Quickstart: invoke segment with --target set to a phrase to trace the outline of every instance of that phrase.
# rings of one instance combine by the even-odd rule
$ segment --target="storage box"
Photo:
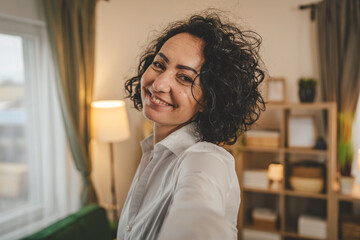
[[[318,238],[321,239],[326,239],[327,237],[327,223],[325,218],[324,218],[313,216],[303,214],[299,216],[298,223],[298,233],[305,236]]]
[[[278,131],[255,130],[250,130],[245,133],[245,144],[246,146],[255,147],[271,147],[275,148],[279,147],[280,143],[280,135]]]
[[[263,208],[255,208],[252,213],[253,223],[254,227],[265,230],[276,230],[277,228],[276,224],[277,216],[276,212],[274,210]]]
[[[262,170],[248,169],[243,172],[243,183],[244,187],[255,188],[263,189],[267,189],[268,187],[268,183],[267,170]]]

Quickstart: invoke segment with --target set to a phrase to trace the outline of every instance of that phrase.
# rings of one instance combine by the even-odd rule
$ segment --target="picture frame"
[[[272,78],[267,78],[266,83],[266,90],[267,102],[274,103],[284,103],[286,100],[286,82],[285,78],[281,77],[270,77]]]
[[[287,143],[288,147],[297,148],[314,148],[316,143],[317,136],[317,132],[315,122],[315,117],[312,115],[291,115],[288,117],[287,126],[288,131],[287,138]]]

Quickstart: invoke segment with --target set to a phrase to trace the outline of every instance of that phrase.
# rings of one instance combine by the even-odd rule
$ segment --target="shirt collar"
[[[153,134],[151,134],[151,135],[142,140],[140,143],[143,154],[144,153],[150,152],[153,148]]]
[[[178,156],[189,147],[199,141],[200,139],[196,131],[196,123],[190,123],[173,132],[164,139],[159,142],[155,145],[155,152],[161,146],[162,146],[168,149],[172,152],[177,156]],[[153,140],[153,134],[141,141],[141,146],[143,153],[149,152],[154,149]]]

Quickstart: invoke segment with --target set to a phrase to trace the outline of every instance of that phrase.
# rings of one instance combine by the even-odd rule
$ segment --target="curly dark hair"
[[[203,52],[205,61],[198,76],[203,93],[204,110],[198,114],[195,120],[197,126],[197,130],[200,135],[202,141],[206,141],[218,144],[233,144],[237,141],[237,137],[245,131],[259,118],[261,111],[265,111],[265,103],[259,91],[259,85],[263,80],[265,75],[260,66],[261,61],[258,52],[261,41],[261,37],[253,31],[242,31],[237,27],[230,23],[224,23],[217,13],[203,15],[193,15],[188,20],[176,22],[167,27],[159,37],[152,42],[140,59],[140,63],[138,67],[137,75],[129,79],[125,83],[125,90],[127,95],[133,102],[135,108],[141,111],[142,107],[140,79],[146,70],[152,63],[154,58],[166,41],[172,37],[180,33],[188,33],[203,40],[204,42],[204,48]]]

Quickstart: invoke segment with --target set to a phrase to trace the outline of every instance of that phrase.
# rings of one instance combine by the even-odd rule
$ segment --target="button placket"
[[[131,202],[130,203],[129,219],[128,226],[130,226],[130,231],[131,229],[131,223],[132,225],[138,212],[145,194],[146,190],[146,186],[149,178],[152,172],[154,167],[156,164],[154,160],[155,156],[154,157],[154,153],[153,156],[149,156],[153,158],[146,167],[135,187]]]
[[[132,228],[131,225],[127,225],[126,227],[126,231],[129,232],[133,229]]]

